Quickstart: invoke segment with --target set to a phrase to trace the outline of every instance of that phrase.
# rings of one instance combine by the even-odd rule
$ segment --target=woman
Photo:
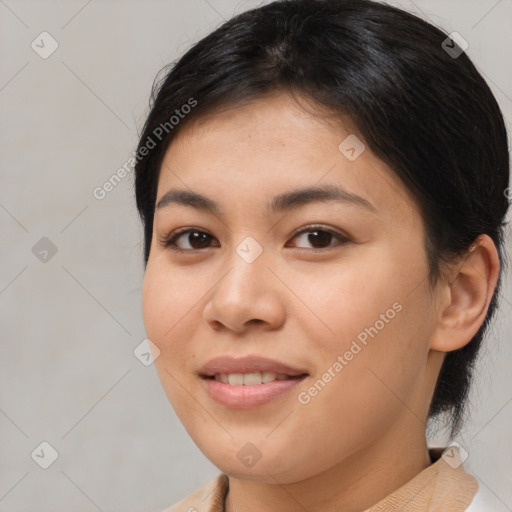
[[[474,364],[485,331],[496,308],[503,259],[502,238],[508,199],[509,166],[506,129],[498,106],[487,85],[463,51],[464,42],[397,8],[365,0],[284,0],[239,14],[192,47],[156,86],[151,109],[139,143],[136,170],[136,198],[145,233],[144,323],[157,357],[155,363],[167,397],[193,440],[222,474],[168,511],[389,511],[393,510],[440,511],[479,510],[476,479],[465,471],[460,447],[428,448],[426,440],[426,421],[444,412],[450,416],[452,438],[460,431]]]

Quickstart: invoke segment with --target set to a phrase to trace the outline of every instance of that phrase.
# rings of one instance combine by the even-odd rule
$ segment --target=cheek
[[[194,305],[198,302],[198,298],[189,284],[181,282],[179,278],[179,273],[172,273],[167,269],[148,264],[144,278],[142,293],[142,308],[143,318],[148,338],[158,347],[161,353],[156,362],[160,363],[178,362],[182,358],[177,356],[183,355],[187,345],[186,340],[190,339],[193,324],[192,320],[194,309]]]
[[[170,402],[184,424],[188,423],[188,417],[193,417],[200,413],[195,408],[194,400],[191,399],[189,393],[184,393],[187,381],[190,377],[190,368],[186,365],[193,365],[195,360],[194,347],[189,343],[198,320],[194,321],[193,308],[197,300],[196,293],[188,287],[184,287],[175,273],[171,273],[169,269],[148,264],[144,278],[142,293],[142,311],[147,337],[160,349],[160,354],[155,360],[154,365],[158,373],[162,386]]]
[[[393,394],[406,398],[416,392],[418,377],[425,367],[432,327],[425,276],[425,263],[419,258],[404,267],[400,258],[381,250],[378,254],[343,262],[344,266],[329,269],[327,278],[321,271],[309,273],[307,281],[298,281],[297,296],[307,297],[307,304],[312,312],[295,316],[300,319],[300,328],[306,339],[314,340],[314,346],[307,347],[315,356],[315,378],[325,381],[330,380],[330,375],[322,376],[330,370],[336,374],[324,388],[321,381],[318,386],[323,397],[312,401],[328,405],[341,416],[352,410],[355,415],[373,411],[377,416],[381,413],[385,415],[396,406],[403,407]]]
[[[387,328],[394,320],[404,298],[400,288],[401,277],[394,278],[397,274],[396,265],[381,252],[368,251],[370,255],[362,257],[354,251],[341,261],[332,264],[309,268],[306,279],[297,272],[294,276],[290,275],[286,281],[294,282],[294,294],[302,300],[292,299],[296,304],[294,315],[301,323],[306,339],[315,340],[323,339],[322,343],[316,344],[317,351],[325,356],[334,352],[347,350],[351,340],[358,337],[363,341],[371,336],[367,330],[376,324],[379,333]]]

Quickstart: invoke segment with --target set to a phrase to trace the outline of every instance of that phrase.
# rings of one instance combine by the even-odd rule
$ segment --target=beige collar
[[[430,448],[429,453],[433,464],[425,469],[408,482],[364,512],[463,512],[469,505],[478,489],[478,483],[476,479],[465,471],[457,448],[452,447],[448,449],[438,448]],[[229,486],[229,479],[227,475],[221,473],[217,477],[164,512],[175,512],[195,509],[201,512],[224,512],[224,505]]]
[[[475,477],[467,473],[462,463],[458,449],[451,447],[446,450],[442,448],[433,448],[428,451],[433,464],[426,468],[412,479],[379,502],[364,512],[396,512],[400,511],[415,512],[460,512],[466,510],[478,490],[478,483]]]

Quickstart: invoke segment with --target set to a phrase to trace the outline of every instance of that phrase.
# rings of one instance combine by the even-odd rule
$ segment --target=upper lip
[[[259,372],[272,372],[278,374],[284,374],[294,377],[308,374],[303,369],[291,367],[281,362],[263,357],[256,356],[238,357],[238,358],[227,356],[222,357],[217,357],[207,362],[199,371],[200,376],[205,377],[210,377],[219,374],[248,373]]]

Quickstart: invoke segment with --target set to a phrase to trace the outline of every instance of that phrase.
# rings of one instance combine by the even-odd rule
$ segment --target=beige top
[[[428,450],[433,463],[405,484],[364,512],[461,512],[466,510],[469,506],[478,489],[478,483],[474,476],[467,473],[462,463],[458,448],[451,447],[447,449],[441,448],[433,448]],[[224,504],[229,487],[229,479],[227,475],[221,473],[217,477],[176,504],[162,512],[225,512]]]

